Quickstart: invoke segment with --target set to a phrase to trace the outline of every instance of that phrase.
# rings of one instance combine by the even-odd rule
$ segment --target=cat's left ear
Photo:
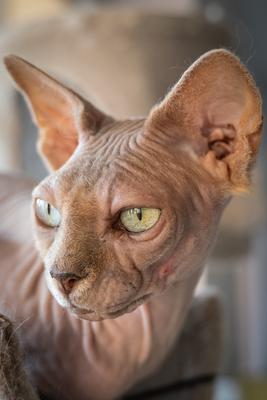
[[[247,190],[249,185],[249,173],[256,156],[260,140],[262,124],[262,109],[261,98],[253,79],[237,57],[225,50],[219,49],[207,53],[198,60],[189,68],[163,101],[152,110],[146,122],[145,130],[146,134],[157,135],[163,140],[172,143],[185,142],[184,149],[189,147],[194,150],[196,161],[217,179],[222,182],[233,192]]]
[[[6,57],[4,61],[7,68],[24,96],[28,102],[35,121],[39,128],[39,134],[38,149],[49,169],[55,170],[62,166],[71,156],[75,150],[79,142],[87,139],[89,134],[96,134],[105,121],[111,119],[73,91],[55,80],[28,62],[19,57],[11,55]]]

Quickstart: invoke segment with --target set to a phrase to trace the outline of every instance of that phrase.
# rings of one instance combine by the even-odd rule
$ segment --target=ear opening
[[[246,191],[249,187],[251,168],[255,160],[260,141],[262,122],[262,108],[261,97],[252,77],[236,56],[224,49],[209,51],[195,62],[185,73],[179,81],[160,104],[154,107],[147,119],[146,124],[147,135],[157,131],[166,132],[166,139],[187,141],[196,154],[201,165],[219,180],[224,182],[234,192]]]
[[[4,61],[7,68],[26,100],[31,111],[34,121],[39,128],[39,136],[38,149],[48,168],[54,170],[60,168],[72,155],[80,141],[86,140],[88,136],[96,134],[104,122],[108,117],[73,91],[60,83],[22,58],[12,55],[5,57]]]

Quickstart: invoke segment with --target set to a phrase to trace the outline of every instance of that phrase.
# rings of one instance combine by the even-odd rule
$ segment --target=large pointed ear
[[[6,67],[29,104],[34,119],[39,128],[40,134],[39,136],[38,149],[45,162],[50,169],[54,170],[60,167],[70,158],[80,141],[86,140],[90,134],[95,134],[106,120],[110,119],[88,102],[72,91],[26,61],[16,56],[11,55],[4,58]]]
[[[161,140],[166,140],[186,142],[193,149],[199,163],[217,179],[224,182],[234,192],[248,190],[251,167],[256,156],[260,140],[262,124],[262,108],[260,95],[251,76],[246,69],[233,54],[223,49],[219,49],[207,53],[199,59],[189,68],[163,101],[152,110],[146,122],[146,134],[166,134]]]

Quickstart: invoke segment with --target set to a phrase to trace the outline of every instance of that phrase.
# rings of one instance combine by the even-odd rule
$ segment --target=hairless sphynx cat
[[[33,189],[34,184],[19,176],[0,175],[0,286],[1,312],[15,322],[33,383],[46,395],[63,400],[113,399],[121,395],[135,383],[152,373],[166,357],[179,333],[208,254],[213,244],[221,214],[232,196],[249,190],[251,170],[258,150],[262,125],[261,99],[252,77],[236,57],[226,50],[215,50],[205,54],[190,67],[162,101],[154,107],[146,118],[117,120],[105,114],[80,96],[19,57],[9,55],[5,60],[7,68],[25,97],[39,130],[38,149],[51,173]]]

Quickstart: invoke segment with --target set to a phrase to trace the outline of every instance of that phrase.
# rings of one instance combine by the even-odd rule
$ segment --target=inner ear
[[[89,135],[93,135],[97,133],[105,121],[110,120],[107,116],[70,89],[55,80],[28,62],[16,56],[9,56],[5,58],[6,66],[28,103],[35,121],[39,128],[39,134],[38,149],[48,167],[53,170],[61,167],[72,155],[80,141],[87,140]]]
[[[228,124],[224,126],[216,125],[211,126],[208,122],[203,128],[201,133],[207,140],[208,151],[212,151],[216,159],[220,160],[228,156],[235,151],[236,134],[236,130],[232,124]]]
[[[246,69],[234,55],[225,50],[216,50],[207,53],[194,63],[186,72],[162,102],[153,109],[146,122],[146,129],[148,133],[159,131],[165,136],[166,142],[170,138],[179,142],[179,140],[189,142],[199,161],[212,175],[231,186],[235,190],[245,190],[249,183],[249,173],[256,156],[259,144],[262,124],[262,115],[261,98],[252,78]]]

